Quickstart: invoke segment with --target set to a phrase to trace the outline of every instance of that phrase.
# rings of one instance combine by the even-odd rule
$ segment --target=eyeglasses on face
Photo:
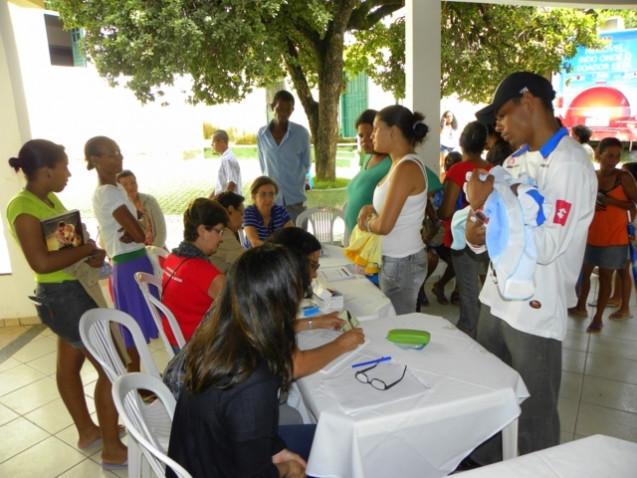
[[[224,228],[222,227],[213,227],[208,230],[211,230],[215,232],[221,237],[222,237],[224,232]]]
[[[317,271],[320,267],[320,265],[319,261],[317,261],[310,259],[309,262],[310,267],[313,271]]]
[[[397,384],[402,381],[406,373],[407,366],[405,365],[401,376],[395,381],[388,384],[384,381],[380,379],[376,378],[370,378],[367,373],[378,366],[378,363],[359,371],[355,372],[355,377],[359,382],[370,385],[374,388],[381,391],[385,391],[393,387]]]

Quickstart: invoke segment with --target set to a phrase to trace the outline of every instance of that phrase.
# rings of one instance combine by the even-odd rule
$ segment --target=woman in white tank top
[[[359,213],[358,224],[360,229],[384,236],[382,248],[383,262],[380,274],[380,282],[381,288],[391,301],[397,314],[415,312],[417,300],[418,291],[425,278],[427,265],[425,249],[420,232],[424,218],[427,196],[427,184],[424,166],[415,152],[415,146],[423,141],[429,130],[422,115],[399,105],[393,105],[380,110],[374,121],[374,129],[372,137],[375,151],[383,151],[391,156],[392,165],[387,175],[379,183],[374,191],[373,204],[364,206]]]

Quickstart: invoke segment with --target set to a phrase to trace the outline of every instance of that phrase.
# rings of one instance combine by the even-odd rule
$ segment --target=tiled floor
[[[34,339],[0,364],[0,477],[25,478],[74,477],[127,477],[127,470],[113,472],[101,470],[99,446],[86,450],[80,450],[76,447],[77,435],[74,425],[59,396],[55,381],[56,351],[56,337],[47,328]],[[90,412],[94,413],[93,390],[97,376],[91,365],[87,362],[81,371]],[[0,349],[27,331],[29,327],[0,327]],[[150,346],[157,365],[163,368],[167,361],[166,353],[160,341],[156,340]]]
[[[0,364],[0,476],[16,478],[21,477],[127,477],[126,471],[108,472],[101,469],[99,448],[81,452],[75,445],[77,437],[70,418],[59,397],[55,383],[55,354],[56,338],[46,329]],[[591,336],[585,333],[587,322],[581,319],[569,319],[568,335],[564,343],[560,412],[562,424],[562,442],[589,435],[601,433],[637,442],[637,306],[633,303],[634,319],[621,322],[606,321],[601,335]],[[0,349],[30,328],[14,326],[0,328]],[[82,370],[89,407],[93,411],[91,397],[96,375],[88,362]],[[457,313],[457,307],[437,305],[429,292],[432,304],[422,312],[453,318]],[[150,347],[160,368],[166,363],[166,355],[160,342],[155,340]]]

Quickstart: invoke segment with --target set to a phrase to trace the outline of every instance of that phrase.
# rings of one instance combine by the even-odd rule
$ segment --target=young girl
[[[195,333],[187,349],[185,377],[185,387],[178,400],[173,420],[168,454],[190,472],[193,477],[265,476],[298,478],[305,476],[305,460],[288,449],[280,437],[278,428],[279,390],[286,392],[293,378],[293,353],[296,347],[294,326],[298,309],[304,292],[305,263],[296,255],[281,246],[265,244],[245,252],[230,269],[212,319],[202,323]],[[296,451],[308,450],[314,433],[310,433],[297,443]],[[313,426],[300,426],[305,430],[312,431]],[[166,476],[176,476],[167,470]],[[292,441],[287,444],[294,449]]]
[[[65,212],[65,208],[56,195],[64,189],[70,176],[67,157],[63,147],[46,140],[37,139],[26,142],[16,157],[10,159],[9,163],[17,172],[22,170],[27,180],[26,187],[9,202],[7,209],[7,218],[12,234],[17,240],[29,264],[35,273],[37,309],[40,318],[58,337],[56,380],[60,395],[72,418],[79,435],[78,448],[86,449],[103,439],[102,458],[105,467],[126,463],[127,451],[119,438],[118,418],[111,396],[111,384],[99,365],[86,351],[81,341],[78,323],[84,311],[98,307],[76,278],[68,273],[64,269],[84,259],[91,267],[101,267],[104,257],[104,251],[96,248],[93,242],[49,252],[44,238],[41,221]],[[99,427],[93,421],[88,411],[80,371],[86,357],[99,372],[95,388],[95,401]]]
[[[358,217],[358,225],[360,229],[384,236],[382,246],[383,263],[380,273],[380,284],[383,291],[391,301],[397,314],[404,314],[416,311],[418,292],[426,276],[427,262],[424,244],[420,232],[424,217],[427,199],[427,185],[425,168],[415,151],[415,146],[423,141],[429,130],[422,115],[399,105],[394,105],[382,109],[377,115],[374,121],[373,142],[375,151],[385,151],[391,156],[392,164],[388,173],[377,186],[374,192],[373,203],[362,207]]]
[[[611,292],[613,270],[623,270],[628,257],[628,231],[629,217],[627,213],[637,200],[637,184],[629,172],[617,168],[622,152],[622,144],[618,139],[610,137],[602,139],[597,148],[596,159],[600,164],[600,168],[596,172],[598,180],[598,193],[595,214],[589,229],[582,273],[582,282],[576,307],[568,310],[573,316],[588,317],[586,302],[590,287],[590,276],[595,266],[599,267],[599,291],[596,313],[587,329],[588,333],[599,333],[602,328],[602,316]]]
[[[141,293],[134,279],[135,272],[153,273],[153,268],[144,248],[145,233],[136,217],[137,212],[122,186],[117,183],[117,174],[122,171],[122,156],[118,145],[110,138],[99,136],[91,139],[85,144],[85,157],[88,169],[97,169],[99,184],[93,196],[93,209],[99,224],[99,229],[106,251],[113,263],[113,272],[112,279],[114,304],[117,308],[129,314],[137,321],[147,341],[158,336],[158,331]],[[134,346],[130,332],[123,330],[124,339],[131,362],[128,367],[129,371],[139,371],[139,355]]]

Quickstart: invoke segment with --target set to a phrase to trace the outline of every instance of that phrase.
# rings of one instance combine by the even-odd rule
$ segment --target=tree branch
[[[403,7],[404,7],[404,0],[369,0],[363,2],[358,8],[354,9],[347,26],[347,30],[365,30],[370,28],[384,17]],[[372,12],[375,7],[378,7]]]

